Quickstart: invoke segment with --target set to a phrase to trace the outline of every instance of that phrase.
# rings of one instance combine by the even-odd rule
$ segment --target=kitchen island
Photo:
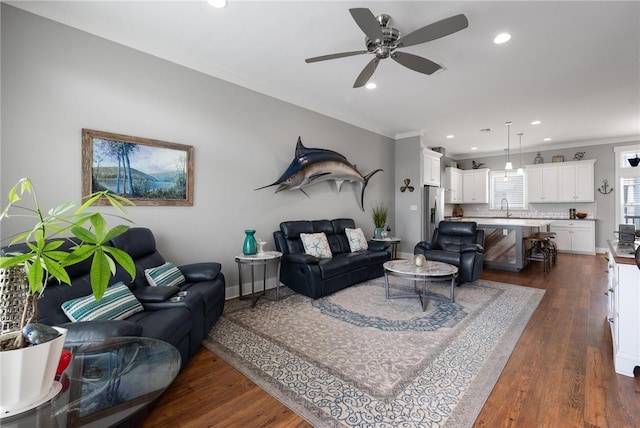
[[[547,232],[553,220],[517,218],[482,218],[467,217],[454,220],[461,221],[469,221],[476,222],[479,228],[485,230],[485,241],[484,264],[486,267],[510,271],[520,271],[525,265],[525,259],[524,238],[535,234],[539,232]]]
[[[640,366],[640,335],[637,330],[640,325],[640,314],[638,310],[640,306],[640,274],[635,261],[635,251],[640,245],[640,241],[636,241],[633,245],[621,245],[616,241],[608,241],[608,284],[606,292],[608,303],[607,318],[610,326],[612,337],[614,365],[616,373],[631,377],[633,377],[635,369]]]

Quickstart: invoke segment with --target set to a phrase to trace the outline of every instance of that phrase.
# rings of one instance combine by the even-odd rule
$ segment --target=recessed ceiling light
[[[368,82],[365,86],[365,88],[370,89],[375,89],[377,87],[376,83],[372,82]]]
[[[550,141],[553,139],[548,137],[546,138],[544,138],[543,141]]]
[[[453,139],[454,137],[454,135],[447,135],[446,138],[449,139]]]
[[[476,150],[479,148],[475,147],[471,147],[471,150]]]
[[[505,43],[511,39],[511,35],[508,33],[501,33],[496,36],[493,41],[496,44],[501,44]]]
[[[531,125],[537,125],[541,124],[541,121],[539,120],[535,120],[531,122]]]
[[[227,5],[227,0],[207,0],[207,3],[212,6],[216,8],[225,8]]]

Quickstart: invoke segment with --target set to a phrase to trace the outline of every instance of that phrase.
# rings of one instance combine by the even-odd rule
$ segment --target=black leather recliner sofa
[[[121,281],[126,284],[143,306],[144,311],[136,313],[124,320],[71,322],[61,308],[63,302],[91,294],[90,275],[90,260],[66,268],[71,280],[72,286],[50,282],[39,301],[37,319],[39,323],[67,328],[67,344],[118,336],[141,336],[159,339],[174,345],[182,356],[182,368],[199,348],[204,338],[223,312],[225,300],[225,279],[221,271],[221,265],[215,262],[197,263],[178,267],[187,281],[179,287],[154,287],[149,285],[144,274],[145,269],[162,265],[165,261],[157,249],[153,232],[146,228],[133,228],[112,240],[110,245],[126,251],[136,263],[136,278],[132,283],[129,274],[119,268],[109,284]],[[179,301],[170,301],[179,291],[190,291]],[[22,244],[4,248],[4,252],[19,252]],[[68,241],[65,246],[73,245]]]
[[[414,247],[414,254],[423,254],[427,260],[442,262],[457,266],[459,270],[458,275],[458,284],[475,281],[480,278],[483,270],[484,244],[484,231],[477,228],[476,222],[450,221],[441,221],[435,230],[431,242],[421,241]]]
[[[318,298],[335,292],[357,283],[384,275],[383,263],[389,260],[391,256],[388,243],[377,241],[368,241],[368,250],[351,252],[348,240],[345,233],[345,228],[356,228],[353,219],[335,219],[333,220],[297,221],[289,221],[280,223],[280,230],[273,233],[277,250],[283,253],[280,271],[280,279],[282,283],[297,292],[312,298]],[[329,259],[321,259],[305,253],[300,237],[300,233],[321,233],[325,233],[330,246],[333,257]]]

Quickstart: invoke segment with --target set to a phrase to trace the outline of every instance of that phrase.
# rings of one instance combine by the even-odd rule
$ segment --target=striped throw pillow
[[[145,270],[145,275],[148,281],[151,286],[179,286],[185,283],[186,279],[178,268],[170,262],[163,263],[163,265]]]
[[[93,295],[86,296],[74,299],[64,302],[61,306],[64,312],[70,320],[74,322],[81,321],[106,320],[120,320],[125,319],[134,314],[144,310],[142,306],[126,285],[121,282],[119,282],[109,287],[108,287],[100,301],[96,301]]]

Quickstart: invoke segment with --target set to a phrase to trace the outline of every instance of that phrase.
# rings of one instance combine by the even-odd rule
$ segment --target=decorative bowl
[[[583,212],[577,212],[576,215],[577,218],[582,219],[586,218],[587,217],[587,213]]]

